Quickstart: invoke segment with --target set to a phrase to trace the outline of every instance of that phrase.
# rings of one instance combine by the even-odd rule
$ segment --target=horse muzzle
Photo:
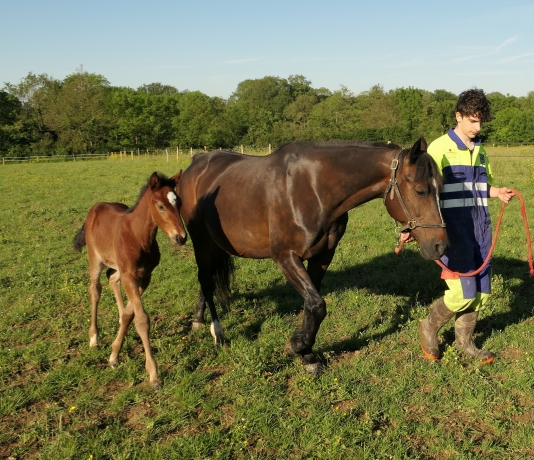
[[[429,260],[437,260],[441,258],[449,247],[448,239],[437,239],[423,243],[419,243],[420,247],[420,253],[423,258]]]
[[[185,244],[187,240],[187,234],[184,235],[186,236],[182,236],[179,234],[177,234],[170,240],[174,243],[181,246]]]

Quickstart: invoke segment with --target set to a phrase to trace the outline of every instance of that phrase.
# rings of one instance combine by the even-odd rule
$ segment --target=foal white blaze
[[[174,206],[176,205],[177,197],[177,195],[173,192],[175,191],[171,191],[167,194],[167,198],[170,204]]]

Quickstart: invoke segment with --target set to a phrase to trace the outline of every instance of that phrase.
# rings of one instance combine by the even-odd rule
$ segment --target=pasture
[[[379,199],[350,211],[349,225],[322,285],[328,313],[319,331],[315,347],[325,367],[318,377],[308,375],[299,360],[283,355],[284,344],[300,323],[301,299],[271,260],[235,259],[236,271],[231,304],[219,313],[228,343],[215,349],[209,330],[191,332],[191,321],[199,290],[191,242],[176,250],[160,230],[157,236],[162,256],[142,301],[151,321],[150,338],[163,387],[155,392],[148,383],[141,340],[133,328],[129,330],[116,369],[106,365],[118,327],[117,306],[105,279],[99,310],[100,347],[89,348],[90,303],[87,293],[89,281],[86,251],[80,256],[72,249],[72,240],[91,206],[98,201],[117,201],[132,205],[152,172],[158,170],[170,176],[189,165],[189,155],[174,159],[142,157],[131,159],[114,158],[102,161],[0,166],[0,458],[27,459],[441,459],[487,458],[520,459],[534,456],[534,278],[529,276],[524,230],[517,199],[507,206],[494,256],[493,295],[490,309],[483,313],[475,331],[475,343],[497,353],[493,366],[483,366],[459,355],[453,347],[452,321],[441,332],[443,358],[436,364],[424,358],[419,348],[417,326],[432,301],[444,293],[438,265],[422,258],[410,243],[399,256],[394,254],[395,235],[393,223]],[[534,148],[488,148],[497,184],[517,189],[524,195],[531,231],[534,220]],[[499,200],[490,200],[494,225],[500,208]]]

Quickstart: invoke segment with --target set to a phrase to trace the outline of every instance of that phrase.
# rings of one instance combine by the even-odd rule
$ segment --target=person
[[[440,206],[449,239],[450,246],[441,260],[450,270],[465,273],[477,270],[483,263],[491,247],[491,223],[488,207],[488,198],[498,198],[507,204],[514,194],[510,188],[494,186],[489,159],[478,135],[482,123],[491,120],[490,103],[483,90],[474,88],[463,92],[459,96],[456,107],[456,126],[430,144],[427,150],[436,162],[442,174],[444,183],[440,198]],[[480,310],[486,306],[491,292],[491,260],[484,270],[476,276],[450,279],[452,273],[444,269],[440,277],[446,280],[447,288],[443,296],[433,304],[428,315],[419,325],[420,345],[425,356],[436,361],[439,357],[437,332],[455,315],[455,347],[464,354],[477,359],[485,365],[494,361],[494,353],[476,348],[472,338]]]

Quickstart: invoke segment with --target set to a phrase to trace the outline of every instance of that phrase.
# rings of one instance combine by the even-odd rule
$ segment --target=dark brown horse
[[[229,255],[251,258],[272,258],[289,281],[304,299],[304,318],[302,327],[293,334],[285,348],[286,353],[301,356],[308,370],[315,372],[319,365],[312,350],[320,325],[326,314],[325,302],[319,293],[322,280],[346,227],[349,210],[375,198],[383,198],[388,212],[397,221],[404,225],[401,230],[419,242],[421,255],[427,259],[437,259],[445,252],[448,242],[437,200],[442,179],[433,160],[426,152],[427,142],[421,137],[411,149],[403,150],[393,145],[351,142],[294,142],[283,145],[269,156],[255,157],[224,151],[215,151],[197,156],[183,174],[178,188],[182,203],[181,213],[193,243],[201,290],[193,322],[194,329],[203,325],[206,302],[212,318],[212,330],[216,343],[225,339],[215,309],[213,298],[215,287],[228,287],[228,276],[233,266]],[[306,259],[308,263],[307,270],[303,263]]]
[[[187,236],[179,213],[180,201],[174,190],[180,178],[181,172],[169,179],[155,171],[150,177],[146,186],[141,189],[138,201],[131,209],[120,203],[97,203],[91,208],[83,225],[74,238],[74,247],[78,252],[87,244],[90,275],[89,295],[92,309],[89,333],[91,348],[98,345],[97,309],[102,289],[100,278],[105,266],[111,267],[106,272],[119,309],[119,330],[116,338],[112,345],[112,352],[109,359],[110,366],[114,367],[118,361],[118,356],[127,330],[133,318],[135,318],[135,327],[142,341],[146,358],[146,369],[150,377],[150,384],[155,387],[159,387],[161,383],[157,373],[157,366],[151,351],[149,339],[149,319],[143,307],[141,296],[150,283],[152,272],[160,262],[160,253],[156,237],[158,227],[162,229],[175,244],[184,245]],[[128,299],[128,304],[124,306],[120,285],[121,281]]]

